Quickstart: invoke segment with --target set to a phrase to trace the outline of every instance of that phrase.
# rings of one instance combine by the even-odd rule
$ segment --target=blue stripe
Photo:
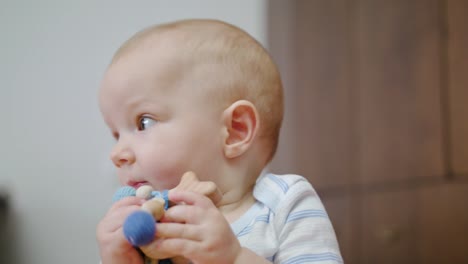
[[[247,234],[251,232],[253,228],[253,225],[251,225],[247,227],[240,232],[237,236],[238,237],[240,237]]]
[[[299,211],[291,213],[286,220],[286,224],[288,222],[297,220],[305,218],[321,217],[328,218],[328,217],[327,213],[323,210],[302,210],[304,211]]]
[[[286,193],[288,191],[289,187],[287,183],[283,180],[276,176],[269,174],[268,177],[270,179],[276,183],[280,188],[283,192],[284,193]]]
[[[256,217],[255,222],[262,222],[269,223],[269,214],[265,214],[267,215],[263,215]]]
[[[285,261],[284,264],[297,264],[307,262],[315,262],[326,261],[330,260],[335,261],[339,263],[343,263],[342,259],[339,255],[329,252],[325,253],[315,254],[308,254],[296,256]]]
[[[237,236],[238,237],[245,235],[251,232],[255,223],[260,222],[270,223],[269,222],[269,214],[264,214],[266,215],[261,215],[255,218],[254,222],[241,231]]]

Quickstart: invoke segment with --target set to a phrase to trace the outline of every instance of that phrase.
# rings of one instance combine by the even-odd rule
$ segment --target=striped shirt
[[[311,185],[304,177],[297,175],[277,175],[263,172],[257,181],[253,192],[256,202],[240,219],[231,224],[231,228],[239,240],[242,246],[247,248],[259,255],[274,263],[288,264],[311,263],[330,264],[343,263],[333,227],[320,199]],[[145,264],[157,264],[159,261],[145,259]]]
[[[242,246],[247,248],[274,263],[290,264],[295,263],[343,263],[333,227],[320,199],[311,185],[304,177],[297,175],[277,175],[269,173],[263,173],[257,181],[253,194],[257,202],[239,219],[230,225],[238,238]]]

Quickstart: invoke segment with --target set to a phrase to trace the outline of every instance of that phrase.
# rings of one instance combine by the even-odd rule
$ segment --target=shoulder
[[[327,263],[342,263],[338,244],[334,230],[327,213],[319,197],[313,187],[304,177],[297,175],[282,175],[266,174],[266,181],[271,181],[270,187],[275,184],[279,186],[271,188],[280,198],[274,204],[270,204],[274,209],[274,215],[272,218],[272,222],[278,241],[278,250],[275,256],[274,263],[299,263],[321,260]]]
[[[311,206],[315,205],[322,208],[322,204],[316,192],[307,179],[300,175],[290,174],[279,175],[271,173],[264,173],[258,180],[254,189],[254,197],[269,207],[269,209],[276,213],[277,211],[282,210],[286,207],[291,207],[298,202],[305,199],[312,203]]]

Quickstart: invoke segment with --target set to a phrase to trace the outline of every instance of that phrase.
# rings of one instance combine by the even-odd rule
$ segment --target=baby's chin
[[[175,188],[179,183],[178,179],[177,181],[171,180],[172,181],[166,180],[154,180],[150,182],[147,183],[155,190],[158,191],[169,190]]]

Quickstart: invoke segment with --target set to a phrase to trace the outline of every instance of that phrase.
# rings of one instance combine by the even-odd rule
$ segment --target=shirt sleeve
[[[310,184],[306,179],[301,177],[301,178],[288,183],[288,188],[284,198],[279,204],[276,212],[275,227],[279,239],[278,250],[273,259],[274,263],[288,264],[297,263],[313,263],[330,264],[343,263],[335,233],[330,220],[317,194]]]

